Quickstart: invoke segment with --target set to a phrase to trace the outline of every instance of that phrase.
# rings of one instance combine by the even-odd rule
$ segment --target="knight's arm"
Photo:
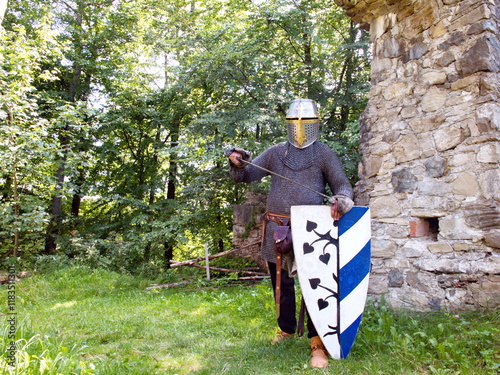
[[[324,153],[322,170],[327,182],[333,194],[329,201],[332,204],[337,204],[337,209],[340,214],[341,215],[349,211],[352,207],[354,203],[353,200],[353,189],[345,174],[344,170],[338,157],[334,151],[330,149],[325,145],[324,149],[322,150]]]
[[[251,165],[243,163],[239,166],[233,163],[230,158],[229,167],[229,174],[233,181],[238,182],[245,182],[247,183],[260,180],[269,174],[262,170]],[[269,157],[269,153],[270,152],[266,151],[259,156],[252,162],[251,153],[243,149],[236,148],[232,148],[225,151],[225,155],[229,158],[234,151],[242,155],[242,159],[260,166],[265,166]]]

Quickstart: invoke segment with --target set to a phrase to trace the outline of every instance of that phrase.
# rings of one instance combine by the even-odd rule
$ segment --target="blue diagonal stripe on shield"
[[[359,231],[358,227],[365,226],[370,219],[368,207],[354,207],[349,213],[343,216],[339,224],[339,242],[340,264],[339,279],[340,288],[339,292],[340,296],[340,358],[346,358],[352,346],[360,324],[364,308],[364,298],[368,285],[368,280],[370,269],[371,246],[370,233]]]

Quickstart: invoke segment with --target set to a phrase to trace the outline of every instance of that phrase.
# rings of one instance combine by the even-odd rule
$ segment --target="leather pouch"
[[[273,234],[274,245],[276,252],[280,254],[287,254],[293,249],[293,245],[291,233],[291,227],[287,225],[277,226]]]

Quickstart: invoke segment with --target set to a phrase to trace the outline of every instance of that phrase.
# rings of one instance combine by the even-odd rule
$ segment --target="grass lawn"
[[[276,329],[271,291],[267,281],[254,285],[218,286],[215,282],[207,288],[200,283],[173,289],[145,290],[152,281],[98,269],[72,267],[31,276],[16,283],[15,309],[16,313],[17,368],[9,366],[9,330],[12,326],[11,315],[2,316],[0,373],[7,374],[239,374],[497,374],[500,369],[499,316],[497,311],[469,313],[396,313],[384,307],[367,307],[358,337],[348,359],[331,361],[326,371],[308,368],[309,353],[307,337],[297,338],[276,346],[269,345]],[[7,283],[1,289],[0,312],[6,314],[8,303]]]

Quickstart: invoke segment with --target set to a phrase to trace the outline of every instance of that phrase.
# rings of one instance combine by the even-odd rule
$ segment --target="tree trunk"
[[[180,130],[181,115],[175,117],[173,124],[171,133],[170,146],[171,148],[169,156],[169,166],[167,188],[167,200],[175,200],[176,194],[176,181],[178,169],[177,161],[178,155],[176,148],[178,145]],[[170,262],[173,258],[173,251],[175,242],[175,238],[170,238],[165,241],[164,246],[164,253],[165,267],[170,269]]]
[[[82,168],[79,173],[78,177],[75,183],[76,187],[75,192],[72,199],[71,213],[73,217],[78,217],[79,215],[82,197],[82,187],[85,181],[85,170]]]
[[[60,234],[62,217],[62,189],[64,182],[65,175],[64,171],[65,169],[66,157],[64,157],[56,173],[56,185],[55,192],[52,198],[52,202],[51,206],[50,213],[51,220],[47,228],[45,246],[44,254],[49,255],[54,253],[56,249],[56,236]],[[68,141],[63,140],[64,144]]]
[[[311,43],[311,39],[309,34],[305,33],[303,35],[303,45],[304,61],[306,73],[307,91],[307,98],[311,98],[314,96],[312,84],[312,60]],[[304,17],[303,21],[305,24],[306,20]]]
[[[345,70],[345,79],[344,90],[347,101],[351,104],[352,100],[351,87],[353,83],[353,75],[355,70],[353,52],[350,48],[347,52],[344,64]],[[350,106],[341,106],[340,111],[340,128],[343,132],[347,127],[347,123],[349,122]],[[351,21],[349,31],[349,43],[351,44],[355,43],[357,30],[356,29],[355,24]]]
[[[52,203],[50,211],[51,215],[51,220],[47,228],[45,247],[44,254],[53,254],[57,248],[56,240],[56,236],[62,234],[61,222],[63,213],[62,206],[62,194],[66,171],[65,168],[69,148],[73,140],[69,134],[70,128],[68,123],[61,131],[59,135],[60,142],[60,146],[63,151],[63,155],[56,173],[56,189],[52,199]],[[69,102],[74,103],[85,98],[89,94],[90,87],[88,84],[83,86],[83,90],[81,84],[84,73],[82,66],[76,63],[74,67],[72,77],[67,92],[67,98]],[[79,3],[75,14],[76,24],[81,27],[83,23],[84,6]],[[78,193],[78,198],[73,197],[72,208],[72,213],[78,216],[79,212],[81,198]],[[77,49],[77,55],[83,55],[83,50],[80,45]],[[90,76],[86,76],[86,81],[89,81]]]
[[[177,168],[178,170],[177,161],[177,157],[178,157],[176,149],[178,145],[180,126],[180,118],[176,118],[174,121],[173,128],[171,134],[171,140],[170,145],[171,149],[169,157],[169,167],[167,187],[167,199],[175,200],[176,188]]]

